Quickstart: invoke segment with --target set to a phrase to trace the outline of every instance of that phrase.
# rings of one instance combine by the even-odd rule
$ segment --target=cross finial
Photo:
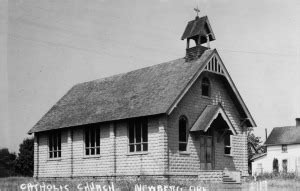
[[[198,4],[196,9],[195,7],[194,10],[196,12],[197,16],[197,18],[200,11],[198,7]]]

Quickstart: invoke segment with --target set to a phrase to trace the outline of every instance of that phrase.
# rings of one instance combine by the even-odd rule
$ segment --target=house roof
[[[211,125],[214,119],[215,119],[218,117],[219,113],[225,121],[232,132],[234,134],[236,134],[235,130],[232,125],[222,106],[220,105],[207,105],[203,112],[201,113],[199,117],[194,124],[190,130],[191,131],[202,131],[206,132]]]
[[[203,67],[209,58],[215,51],[210,49],[205,51],[198,60],[187,62],[183,58],[160,64],[105,78],[78,84],[73,87],[46,113],[28,133],[31,133],[67,127],[76,126],[94,123],[146,116],[166,113],[176,99],[201,67]]]
[[[207,36],[205,35],[210,34],[210,41],[215,40],[215,37],[211,28],[210,24],[208,20],[208,17],[206,16],[200,18],[197,16],[194,20],[190,21],[189,21],[181,38],[183,40],[187,38],[189,38],[194,37],[198,35],[203,36]]]
[[[295,144],[300,143],[300,127],[294,126],[286,126],[284,127],[279,127],[273,128],[272,132],[270,134],[265,143],[265,145],[274,145],[291,144]]]

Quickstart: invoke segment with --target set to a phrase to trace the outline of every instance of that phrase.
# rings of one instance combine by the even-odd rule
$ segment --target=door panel
[[[200,136],[200,166],[201,170],[212,170],[213,168],[213,141],[211,136]]]

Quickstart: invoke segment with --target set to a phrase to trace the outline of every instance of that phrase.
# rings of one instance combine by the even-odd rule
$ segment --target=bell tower
[[[214,40],[215,40],[215,36],[212,30],[207,16],[199,17],[198,14],[200,12],[198,8],[194,10],[198,13],[194,20],[189,21],[181,38],[183,40],[187,39],[186,40],[186,55],[185,57],[186,61],[189,61],[197,59],[202,55],[205,50],[210,49],[210,42]],[[192,39],[195,43],[195,47],[190,47],[190,42]]]

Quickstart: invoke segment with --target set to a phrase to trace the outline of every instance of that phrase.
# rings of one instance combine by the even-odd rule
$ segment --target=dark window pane
[[[95,130],[96,129],[92,128],[90,130],[91,143],[91,147],[94,147],[95,145]]]
[[[179,151],[186,151],[187,145],[186,143],[179,143]]]
[[[58,157],[61,157],[61,151],[58,152]]]
[[[229,147],[225,147],[225,154],[230,154],[230,152],[231,148]]]
[[[134,124],[136,124],[136,128],[135,126],[136,132],[136,143],[140,143],[141,141],[141,123],[137,122]]]
[[[86,149],[86,155],[89,155],[89,149]]]
[[[54,149],[55,150],[57,150],[57,138],[56,133],[54,134],[53,135]]]
[[[134,127],[132,122],[130,122],[129,125],[129,143],[134,143]]]
[[[52,151],[53,149],[53,145],[51,133],[49,136],[49,150]]]
[[[230,146],[230,134],[228,133],[227,132],[224,138],[224,145],[226,146]]]
[[[89,130],[87,129],[85,129],[85,146],[88,147],[89,147]]]
[[[94,155],[95,153],[95,149],[91,149],[91,155]]]
[[[145,143],[143,145],[143,151],[148,151],[148,145],[149,144]]]
[[[207,85],[203,85],[202,88],[202,95],[205,96],[209,96],[209,87]]]
[[[61,134],[59,133],[57,138],[58,140],[58,150],[61,150]]]
[[[100,128],[96,128],[96,146],[100,146]]]
[[[50,154],[50,158],[53,158],[53,153],[52,152],[48,153]]]
[[[54,152],[54,158],[58,157],[57,156],[57,152]]]
[[[96,150],[96,154],[100,154],[100,148],[97,148]]]
[[[136,151],[141,151],[141,144],[137,144],[136,147]]]
[[[143,143],[144,142],[148,142],[148,128],[146,123],[143,123],[142,134]]]
[[[130,152],[134,152],[134,145],[129,145],[129,150]]]
[[[201,87],[202,89],[202,95],[205,96],[209,96],[209,92],[210,84],[208,78],[203,78]]]
[[[187,141],[186,130],[186,120],[183,118],[179,120],[179,141],[181,142],[185,142]]]

